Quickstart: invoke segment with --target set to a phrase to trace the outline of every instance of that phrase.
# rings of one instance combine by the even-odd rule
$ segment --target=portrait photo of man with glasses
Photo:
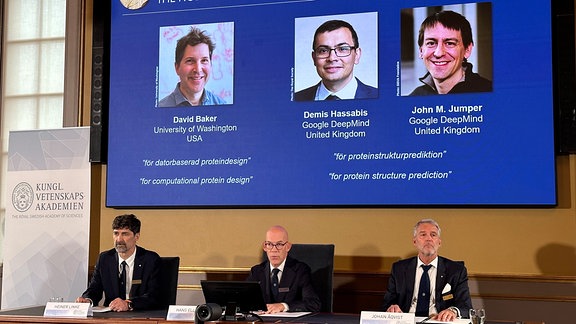
[[[315,31],[312,43],[311,59],[317,74],[320,78],[319,83],[315,80],[316,84],[295,92],[293,97],[293,101],[312,101],[357,99],[378,98],[378,89],[367,82],[363,82],[355,73],[355,67],[358,66],[366,53],[360,45],[358,33],[350,22],[339,19],[331,19],[323,22]],[[374,80],[373,85],[377,85],[377,59],[376,46],[370,44],[371,51],[366,52],[373,60],[365,71]],[[296,77],[306,74],[296,69]],[[377,33],[375,23],[373,33]],[[362,14],[356,14],[356,18],[361,17]],[[297,30],[296,37],[302,32]],[[339,16],[345,18],[346,14]],[[366,17],[373,17],[376,15],[370,15]],[[307,80],[309,85],[311,80]]]

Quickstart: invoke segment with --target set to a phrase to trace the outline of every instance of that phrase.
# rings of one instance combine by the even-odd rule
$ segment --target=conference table
[[[117,312],[95,313],[92,317],[80,318],[48,317],[43,316],[45,306],[36,306],[19,309],[0,311],[0,324],[9,323],[69,323],[74,324],[78,323],[83,324],[109,324],[113,323],[130,324],[175,324],[192,323],[189,321],[180,321],[166,320],[167,310],[134,311],[130,312]],[[332,323],[336,324],[353,323],[359,323],[360,318],[360,314],[341,314],[313,313],[305,316],[296,318],[278,317],[263,317],[264,323],[296,323],[307,324]],[[235,322],[238,324],[259,323],[253,321]],[[222,321],[214,321],[204,323],[208,324],[226,323]]]
[[[191,323],[191,321],[180,321],[166,320],[167,310],[134,311],[132,312],[118,312],[96,313],[92,317],[80,318],[48,317],[43,316],[45,306],[30,307],[10,310],[0,311],[0,324],[9,323],[27,323],[31,324],[40,323],[85,324],[110,324],[114,323],[125,324],[182,324]],[[278,317],[263,317],[264,323],[282,323],[305,324],[358,324],[360,321],[360,314],[318,313],[312,313],[298,318]],[[515,321],[505,321],[487,320],[484,324],[528,324],[527,322]],[[236,324],[253,324],[260,322],[248,321],[237,321]],[[208,324],[229,323],[231,321],[214,321],[204,323]]]

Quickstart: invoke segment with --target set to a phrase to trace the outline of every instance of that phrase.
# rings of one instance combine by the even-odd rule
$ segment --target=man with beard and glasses
[[[173,92],[158,102],[158,107],[184,107],[214,105],[223,105],[227,103],[224,100],[209,90],[204,88],[209,80],[212,73],[212,55],[215,48],[215,44],[207,34],[196,27],[192,27],[189,33],[178,40],[175,51],[175,70],[180,79]]]
[[[161,258],[156,252],[150,251],[136,245],[140,235],[141,221],[131,214],[117,216],[112,224],[114,244],[115,248],[101,253],[95,267],[93,275],[86,291],[76,301],[97,305],[102,298],[103,292],[105,296],[104,305],[117,312],[124,311],[152,309],[157,308],[160,288],[159,283],[159,273],[161,265]]]
[[[391,274],[385,295],[382,310],[387,312],[412,313],[419,317],[431,317],[436,320],[443,321],[452,321],[463,316],[467,317],[469,310],[472,306],[468,284],[467,269],[462,261],[453,261],[437,255],[441,244],[441,229],[437,222],[431,219],[423,219],[416,224],[413,231],[413,243],[418,251],[418,256],[398,261],[393,264]]]

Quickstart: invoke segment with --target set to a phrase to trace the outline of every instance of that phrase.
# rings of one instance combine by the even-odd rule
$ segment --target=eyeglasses
[[[263,245],[266,250],[271,250],[274,248],[276,248],[276,250],[280,250],[289,242],[281,242],[273,243],[269,241],[265,241],[263,244]]]
[[[331,48],[327,46],[318,46],[315,50],[314,48],[314,52],[317,58],[328,58],[330,55],[333,50],[335,54],[338,57],[346,57],[350,55],[352,51],[353,50],[357,48],[355,46],[345,45],[341,45],[333,48]]]

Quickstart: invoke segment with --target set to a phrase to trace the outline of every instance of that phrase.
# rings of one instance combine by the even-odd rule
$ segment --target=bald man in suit
[[[302,311],[317,312],[320,310],[321,303],[319,298],[311,284],[311,268],[306,264],[288,256],[288,253],[292,245],[288,239],[288,233],[286,229],[281,226],[273,226],[266,233],[266,237],[263,244],[263,248],[267,255],[267,260],[251,268],[247,281],[259,281],[267,307],[266,313],[291,312],[298,312]],[[273,272],[278,271],[278,283],[274,288]]]

